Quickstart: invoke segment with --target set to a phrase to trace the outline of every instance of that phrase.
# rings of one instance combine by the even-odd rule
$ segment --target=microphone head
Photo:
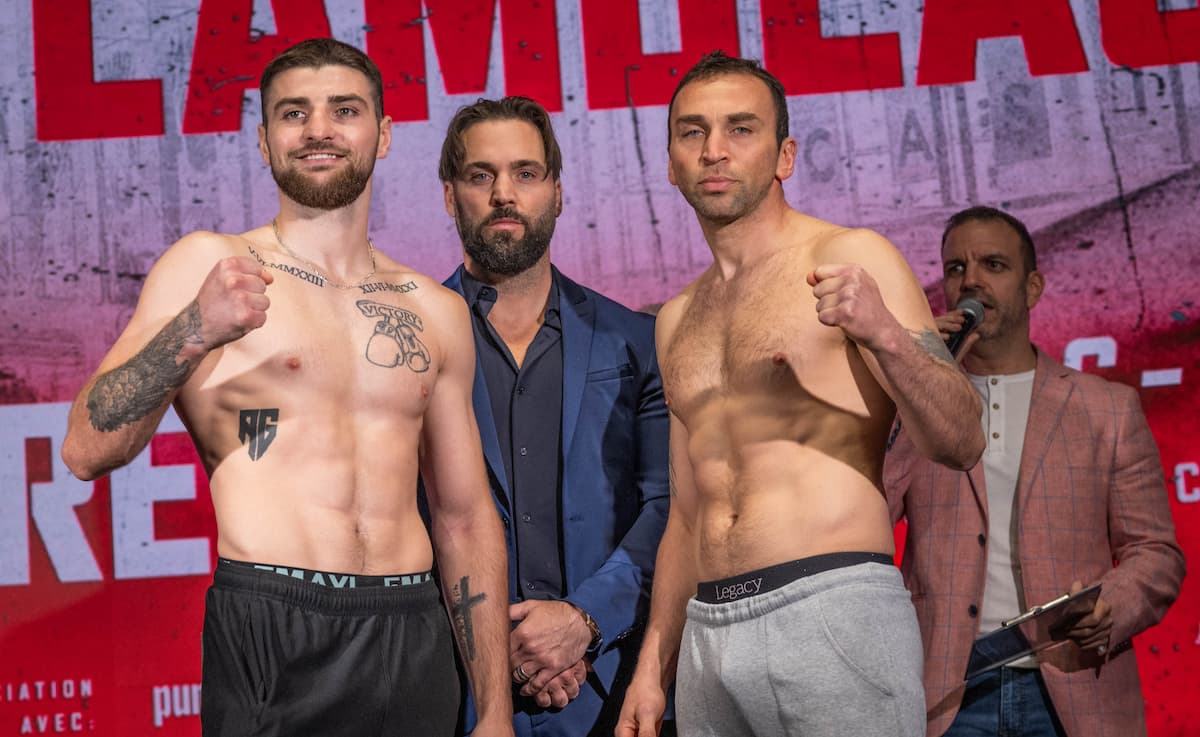
[[[966,298],[959,301],[955,309],[963,312],[965,316],[969,319],[971,324],[976,324],[982,321],[984,314],[984,307],[978,300],[971,298]]]

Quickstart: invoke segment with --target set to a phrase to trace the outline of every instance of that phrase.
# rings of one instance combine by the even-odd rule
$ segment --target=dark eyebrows
[[[539,171],[546,172],[547,168],[543,162],[536,160],[528,159],[516,160],[511,165],[512,170],[523,169],[535,169]],[[470,169],[476,169],[494,175],[498,173],[497,168],[489,162],[477,161],[466,163],[463,168],[464,173]]]
[[[761,122],[761,118],[753,112],[738,112],[727,116],[727,120],[732,123],[755,122]]]
[[[311,107],[311,99],[306,97],[299,96],[282,98],[272,106],[272,111],[277,112],[282,107],[294,106],[306,108]],[[356,103],[364,107],[369,107],[367,101],[362,97],[356,94],[344,94],[342,95],[332,95],[327,98],[327,102],[334,105],[338,105],[346,103]]]
[[[546,165],[540,161],[528,159],[524,159],[513,162],[512,169],[522,169],[526,168],[531,169],[535,169],[541,171],[546,171]]]
[[[367,101],[362,97],[356,94],[344,94],[342,95],[334,95],[327,98],[328,102],[332,104],[356,103],[364,107],[369,107]]]
[[[682,115],[676,118],[675,125],[696,125],[704,128],[708,122],[704,116],[697,114],[692,114],[690,115]]]
[[[709,127],[708,119],[704,116],[699,114],[691,114],[689,115],[681,115],[675,119],[675,126],[684,125],[696,125],[703,128]],[[725,117],[726,122],[731,123],[762,122],[762,118],[755,113],[746,111],[733,113]]]
[[[1001,262],[1007,265],[1010,263],[1010,256],[998,251],[983,254],[976,259],[977,262],[983,262],[996,261]],[[943,269],[953,266],[965,266],[966,262],[966,258],[954,258],[943,261]]]
[[[475,161],[475,162],[466,162],[463,167],[463,173],[466,174],[468,170],[473,169],[480,170],[495,175],[497,171],[494,166],[487,162]]]
[[[311,105],[309,98],[305,97],[288,97],[277,100],[272,107],[272,112],[278,112],[279,109],[286,106],[307,107]]]
[[[982,261],[999,261],[1007,264],[1009,262],[1009,258],[1005,253],[998,251],[986,253],[981,256],[979,260]]]

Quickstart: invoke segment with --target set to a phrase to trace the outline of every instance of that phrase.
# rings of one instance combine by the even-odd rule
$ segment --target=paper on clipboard
[[[1063,640],[1074,623],[1094,609],[1101,589],[1101,584],[1096,582],[1073,594],[1066,594],[1042,605],[1034,607],[1014,618],[1004,622],[1000,628],[979,637],[974,642],[964,679],[968,680],[979,674],[1014,661]]]

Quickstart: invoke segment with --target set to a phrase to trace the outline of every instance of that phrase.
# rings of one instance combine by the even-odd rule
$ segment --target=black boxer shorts
[[[207,594],[203,636],[201,719],[203,737],[282,737],[287,736],[374,737],[448,737],[455,732],[461,698],[450,625],[436,586],[428,574],[367,577],[243,563],[221,559]]]

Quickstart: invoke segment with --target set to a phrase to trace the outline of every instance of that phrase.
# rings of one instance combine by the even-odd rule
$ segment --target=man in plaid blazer
[[[922,458],[902,433],[886,462],[885,483],[893,520],[908,517],[908,537],[902,567],[916,609],[924,646],[928,735],[1006,734],[1128,737],[1146,733],[1143,704],[1131,637],[1158,622],[1178,594],[1186,563],[1175,539],[1159,456],[1134,389],[1069,369],[1040,352],[1029,340],[1029,314],[1044,286],[1028,231],[1018,219],[995,209],[976,207],[951,216],[943,236],[944,291],[949,306],[968,296],[984,304],[984,319],[965,343],[962,365],[985,400],[982,420],[988,443],[983,460],[968,472],[951,470]],[[1094,610],[1071,629],[1066,642],[963,683],[973,639],[1023,610],[1098,580],[1103,588]],[[938,321],[946,336],[962,327],[962,312],[954,311]]]

